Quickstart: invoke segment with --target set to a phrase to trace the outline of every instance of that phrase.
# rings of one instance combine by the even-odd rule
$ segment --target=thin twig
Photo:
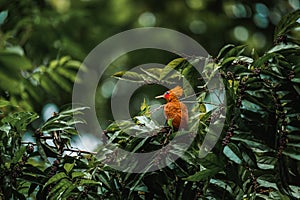
[[[41,136],[38,138],[46,140],[49,139],[53,139],[53,136]]]
[[[163,104],[158,107],[154,109],[150,112],[151,114],[154,113],[165,106],[165,104]]]
[[[182,102],[187,104],[192,103],[206,104],[208,104],[216,106],[222,106],[219,104],[211,102],[207,102],[203,101],[204,102],[192,101],[182,101]]]
[[[37,144],[33,142],[27,141],[22,141],[21,144],[29,144],[27,145],[31,144],[29,145],[37,146]]]
[[[91,152],[83,150],[75,149],[69,149],[65,148],[65,149],[62,150],[65,151],[75,152],[79,153],[90,154],[96,155],[98,153],[94,152]],[[22,141],[21,144],[26,144],[30,145],[37,146],[37,144],[33,142],[27,141]],[[56,148],[55,146],[50,146],[49,144],[49,147],[57,149]]]
[[[195,93],[188,96],[184,97],[180,99],[181,101],[185,99],[187,99],[191,97],[193,97],[202,93],[203,92],[197,92],[199,93]]]
[[[80,149],[76,150],[78,149],[64,149],[64,151],[76,152],[80,154],[80,153],[91,154],[96,155],[97,153],[96,152],[92,152],[83,150],[78,150]]]

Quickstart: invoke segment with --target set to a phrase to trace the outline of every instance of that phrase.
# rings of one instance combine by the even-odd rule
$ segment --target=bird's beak
[[[164,98],[164,95],[160,95],[155,97],[156,99],[163,98]]]

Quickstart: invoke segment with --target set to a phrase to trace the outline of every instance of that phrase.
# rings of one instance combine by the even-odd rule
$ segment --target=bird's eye
[[[164,98],[167,99],[170,97],[170,92],[168,90],[166,93],[165,91]]]

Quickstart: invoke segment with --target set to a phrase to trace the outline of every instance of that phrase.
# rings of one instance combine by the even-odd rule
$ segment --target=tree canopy
[[[300,199],[299,171],[300,109],[299,22],[300,16],[299,1],[212,1],[202,0],[148,1],[118,0],[106,1],[86,0],[82,1],[60,0],[16,1],[0,1],[0,187],[0,199],[232,199]],[[98,119],[104,131],[100,133],[90,133],[91,140],[97,140],[91,136],[97,134],[99,141],[92,152],[80,146],[75,146],[78,136],[89,135],[78,131],[80,126],[88,123],[83,116],[92,108],[81,105],[71,105],[73,85],[81,83],[76,75],[79,69],[86,71],[91,70],[82,63],[91,50],[98,44],[113,35],[133,28],[154,26],[173,29],[190,36],[201,44],[209,53],[204,62],[204,71],[200,74],[192,67],[203,59],[192,55],[180,57],[171,53],[149,49],[127,53],[113,62],[100,79],[95,100]],[[182,83],[186,97],[185,102],[190,104],[190,126],[188,130],[174,130],[169,123],[161,125],[153,114],[164,105],[154,107],[154,96],[165,89],[158,86],[163,83],[172,86],[176,83]],[[131,99],[131,120],[116,121],[109,110],[113,90],[118,81],[139,83],[141,87]],[[158,170],[133,173],[139,166],[139,162],[132,160],[128,161],[124,155],[111,151],[111,147],[142,154],[163,149],[148,162],[147,169],[158,168]],[[162,63],[163,67],[150,67],[128,73],[131,68],[145,63]],[[186,149],[177,142],[182,137],[193,137],[191,143]],[[208,136],[208,142],[217,142],[205,156],[201,156]],[[206,86],[217,79],[224,87],[212,91]],[[119,171],[117,166],[128,166],[132,171]],[[219,103],[212,98],[221,99],[222,94],[226,103]],[[220,127],[220,134],[215,132],[209,127]],[[163,167],[159,167],[160,162],[167,164]],[[196,92],[192,96],[188,88]]]

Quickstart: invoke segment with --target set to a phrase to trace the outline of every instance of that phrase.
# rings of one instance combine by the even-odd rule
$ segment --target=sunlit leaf
[[[185,180],[192,181],[200,181],[207,180],[215,176],[220,170],[220,168],[213,168],[211,169],[206,169],[198,172],[186,178]]]
[[[68,176],[64,173],[66,172],[61,172],[57,174],[56,174],[53,176],[45,183],[44,188],[51,184],[56,182],[62,179],[68,178]]]
[[[10,105],[12,104],[8,101],[4,100],[0,100],[0,108],[3,107]]]
[[[74,161],[73,163],[66,163],[64,164],[64,168],[68,174],[71,170],[72,170],[75,165]]]
[[[140,74],[136,72],[126,71],[121,71],[123,72],[118,72],[112,75],[114,76],[112,77],[122,80],[136,82],[141,82],[141,83],[145,81],[145,78]]]
[[[24,154],[26,150],[26,148],[27,147],[23,146],[16,152],[15,153],[13,159],[12,158],[11,163],[16,163],[21,159]]]
[[[231,143],[230,143],[224,147],[223,152],[226,157],[232,161],[238,164],[242,164],[242,157],[241,153],[239,149],[235,144]]]
[[[3,24],[8,15],[8,11],[6,10],[2,11],[0,13],[0,26]]]

